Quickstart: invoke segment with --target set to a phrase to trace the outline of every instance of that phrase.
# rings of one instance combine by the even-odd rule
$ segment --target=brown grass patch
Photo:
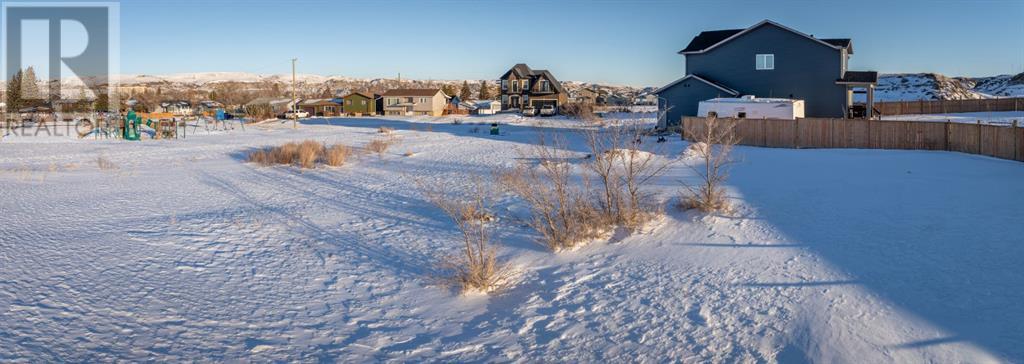
[[[383,155],[393,143],[393,140],[388,139],[384,139],[378,138],[370,141],[365,147],[367,151],[378,154],[379,156],[383,156]]]
[[[325,149],[324,156],[324,163],[333,167],[338,167],[344,165],[352,153],[352,148],[344,145],[334,145]]]

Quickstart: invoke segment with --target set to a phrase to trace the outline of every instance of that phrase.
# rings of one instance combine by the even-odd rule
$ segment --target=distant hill
[[[878,85],[875,92],[875,101],[905,101],[955,99],[979,99],[999,97],[1024,97],[1024,73],[1013,75],[1003,75],[988,77],[973,78],[961,77],[949,77],[934,73],[918,73],[916,74],[886,74],[880,75]]]

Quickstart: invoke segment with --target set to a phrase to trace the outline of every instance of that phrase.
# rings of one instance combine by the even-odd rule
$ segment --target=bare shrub
[[[572,118],[588,121],[594,121],[598,119],[597,115],[594,112],[594,104],[572,102],[574,103],[565,103],[560,106],[560,113],[569,117]]]
[[[394,141],[390,139],[386,139],[378,138],[370,141],[365,147],[366,150],[370,152],[375,153],[382,157],[385,152],[386,152],[393,142]]]
[[[334,145],[325,149],[324,154],[324,163],[328,165],[328,166],[337,167],[344,165],[352,153],[352,148],[344,145]]]
[[[406,157],[411,157],[415,155],[415,153],[411,151],[407,151],[402,155]]]
[[[380,126],[378,129],[378,133],[385,134],[392,134],[394,131],[394,129],[390,127]]]
[[[344,164],[352,153],[351,147],[341,145],[335,145],[328,147],[323,143],[311,140],[307,140],[300,142],[290,142],[274,147],[269,147],[249,152],[246,158],[248,162],[256,163],[262,166],[283,165],[296,165],[301,168],[310,169],[316,168],[318,163],[323,163],[332,166],[340,166]]]
[[[599,238],[610,230],[612,222],[607,220],[589,198],[589,182],[584,178],[580,187],[572,183],[574,175],[572,165],[568,162],[573,156],[562,147],[563,143],[556,141],[549,145],[542,137],[538,144],[532,147],[529,152],[521,153],[522,159],[534,159],[540,162],[536,166],[526,163],[520,164],[513,168],[498,172],[497,181],[504,189],[517,195],[527,203],[531,213],[528,225],[542,235],[544,245],[553,251],[569,250],[588,240]]]
[[[584,165],[595,175],[599,185],[596,192],[602,213],[610,220],[631,230],[637,229],[660,213],[660,208],[650,201],[650,195],[646,190],[648,185],[671,165],[672,160],[659,158],[657,153],[645,151],[640,148],[644,129],[638,124],[634,123],[602,130],[591,130],[586,133],[586,141],[591,154],[591,160]]]
[[[112,161],[103,156],[99,156],[96,161],[98,166],[101,170],[116,170],[120,168]]]
[[[693,143],[685,152],[687,156],[700,162],[696,165],[690,164],[690,168],[699,176],[699,184],[684,184],[685,192],[681,198],[682,207],[697,209],[703,212],[728,212],[730,208],[723,185],[728,178],[728,172],[734,161],[731,156],[731,152],[739,140],[735,132],[735,121],[718,119],[710,115],[703,126],[694,128],[695,130],[686,131],[688,139]]]
[[[297,149],[297,153],[294,159],[296,163],[302,168],[310,169],[315,168],[317,162],[324,151],[325,147],[323,143],[310,140],[306,140],[299,144]]]
[[[495,289],[508,276],[508,266],[498,262],[496,249],[491,242],[491,229],[488,225],[494,218],[489,212],[490,200],[486,197],[490,195],[479,181],[468,196],[457,196],[444,189],[445,184],[431,185],[418,181],[420,188],[429,201],[441,209],[456,225],[462,236],[463,245],[460,253],[445,258],[442,262],[442,267],[451,272],[451,280],[460,287],[463,292],[472,291],[489,292]]]

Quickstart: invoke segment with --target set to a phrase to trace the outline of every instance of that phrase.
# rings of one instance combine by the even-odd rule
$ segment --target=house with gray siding
[[[853,53],[851,39],[821,39],[800,32],[769,20],[765,20],[747,28],[709,31],[702,32],[692,39],[688,46],[679,52],[685,59],[685,76],[670,83],[654,92],[659,96],[659,110],[666,113],[665,126],[678,124],[683,116],[697,116],[698,102],[718,97],[738,97],[742,95],[751,95],[759,97],[800,99],[805,101],[805,112],[808,117],[853,117],[873,108],[873,90],[877,82],[877,72],[847,70],[848,59]],[[867,93],[867,105],[854,105],[852,95],[854,91]]]

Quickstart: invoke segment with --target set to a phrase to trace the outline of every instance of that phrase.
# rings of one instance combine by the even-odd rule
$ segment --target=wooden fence
[[[793,120],[763,119],[726,119],[737,122],[736,131],[742,145],[785,148],[844,148],[938,150],[955,151],[1020,161],[1024,161],[1024,129],[1017,120],[1010,126],[942,122],[809,118]],[[682,121],[682,132],[685,138],[700,132],[706,127],[706,119],[697,117],[684,117]]]
[[[874,107],[883,115],[924,114],[932,114],[978,112],[1013,111],[1024,111],[1024,98],[1000,98],[996,99],[939,100],[900,101],[892,102],[874,102]]]

